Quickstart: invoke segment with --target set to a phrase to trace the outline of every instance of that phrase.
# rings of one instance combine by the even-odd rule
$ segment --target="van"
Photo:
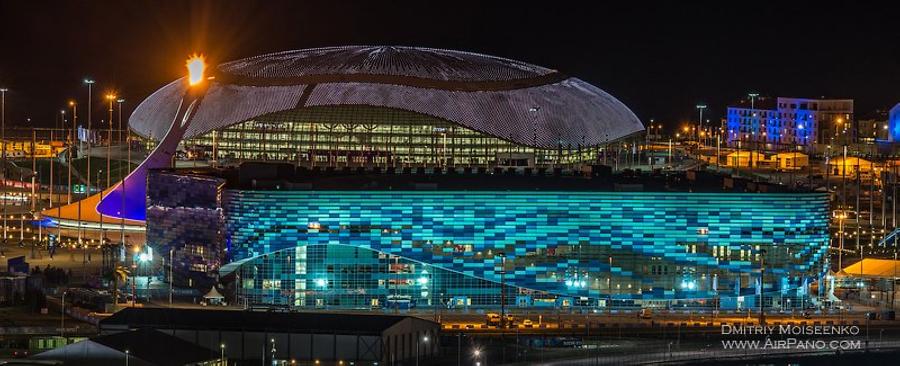
[[[499,326],[501,318],[499,314],[495,313],[487,313],[486,316],[486,324],[489,326]]]

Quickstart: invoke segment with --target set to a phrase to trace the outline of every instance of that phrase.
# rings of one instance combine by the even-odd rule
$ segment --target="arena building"
[[[683,301],[702,306],[753,307],[760,293],[764,302],[804,306],[809,284],[824,274],[828,241],[827,195],[801,192],[760,193],[763,188],[736,185],[720,178],[706,188],[687,184],[689,176],[612,174],[602,163],[622,158],[618,151],[635,151],[627,139],[643,131],[640,121],[625,105],[598,88],[557,71],[517,61],[466,52],[418,48],[352,46],[282,52],[221,64],[206,78],[176,80],[141,102],[128,123],[135,132],[159,143],[146,161],[120,184],[94,198],[97,216],[146,225],[147,243],[158,253],[170,253],[173,282],[180,286],[225,285],[228,302],[299,309],[449,308],[651,306]],[[180,156],[212,162],[208,168],[171,170],[172,159]]]
[[[203,286],[224,282],[230,299],[251,306],[270,306],[302,309],[461,308],[493,308],[502,306],[536,308],[627,306],[669,306],[673,302],[726,309],[756,307],[755,296],[763,292],[767,306],[800,307],[810,299],[809,284],[824,274],[828,242],[828,202],[826,194],[789,192],[745,193],[746,187],[726,188],[720,176],[707,183],[690,182],[682,175],[632,176],[520,170],[481,171],[461,169],[311,169],[291,164],[245,164],[238,168],[155,170],[150,174],[147,229],[148,242],[162,252],[174,251],[176,284]]]

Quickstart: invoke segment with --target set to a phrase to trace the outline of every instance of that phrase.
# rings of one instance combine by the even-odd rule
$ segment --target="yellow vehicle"
[[[515,326],[517,322],[516,318],[512,315],[510,314],[506,314],[505,319],[505,325],[506,327],[510,327]]]
[[[486,324],[489,326],[499,326],[501,318],[499,314],[495,313],[487,313],[486,316]]]

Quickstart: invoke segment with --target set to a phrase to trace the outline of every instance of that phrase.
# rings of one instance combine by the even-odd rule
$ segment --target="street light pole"
[[[70,137],[69,146],[67,150],[68,180],[68,185],[67,204],[72,204],[72,196],[73,192],[72,187],[72,176],[73,150],[75,147],[75,143],[77,140],[77,105],[75,101],[70,101],[69,105],[72,109],[73,124],[72,125],[72,132]]]
[[[65,338],[65,297],[68,291],[64,291],[62,295],[61,306],[61,337]]]
[[[92,87],[95,81],[91,79],[85,79],[84,82],[88,86],[87,117],[87,139],[86,154],[87,158],[86,169],[86,197],[90,196],[91,190],[91,136],[92,122],[91,117],[92,105]],[[87,256],[87,246],[82,243],[83,253],[83,262],[86,267]],[[80,216],[81,200],[79,200],[79,241],[81,241],[81,218]],[[85,269],[85,277],[86,275],[86,268]]]
[[[699,111],[698,132],[697,131],[698,139],[698,144],[702,146],[702,143],[700,143],[700,134],[703,129],[703,112],[707,107],[707,105],[703,104],[699,104],[695,106]]]
[[[86,176],[87,182],[87,195],[90,196],[91,182],[90,178],[91,156],[90,152],[91,148],[91,140],[92,118],[91,114],[92,110],[92,85],[96,82],[91,79],[85,79],[84,83],[88,85],[87,120],[87,131],[88,135],[87,142],[87,172]]]
[[[760,285],[759,308],[759,322],[760,326],[765,325],[764,301],[763,303],[764,293],[764,284],[765,262],[765,254],[768,252],[764,249],[760,251],[761,270],[760,273]]]
[[[113,104],[116,100],[116,95],[112,94],[107,94],[106,98],[109,102],[108,115],[108,124],[107,149],[107,170],[105,188],[110,187],[111,169],[111,152],[113,128]]]
[[[755,103],[755,99],[760,95],[757,93],[748,93],[748,97],[750,98],[751,106],[751,120],[750,118],[751,124],[751,136],[753,136],[753,126],[756,125],[758,130],[759,123],[756,119]],[[748,148],[749,152],[748,169],[751,169],[752,173],[753,163],[753,154],[755,150],[753,147]],[[751,142],[755,141],[755,138],[751,138]]]
[[[118,117],[119,129],[117,139],[121,145],[122,141],[123,143],[123,134],[124,128],[123,130],[122,109],[122,105],[125,101],[125,99],[121,98],[120,98],[116,100],[116,101],[118,105]]]
[[[125,208],[126,186],[125,179],[131,171],[130,160],[130,142],[127,135],[126,138],[126,142],[128,154],[127,157],[128,158],[126,172],[122,179],[121,211],[119,215],[120,217],[120,223],[121,243],[123,249],[124,247],[126,238],[125,233]],[[116,100],[118,104],[118,115],[120,128],[119,135],[120,145],[122,138],[122,104],[126,101],[120,98]],[[121,172],[121,158],[119,164]]]
[[[844,247],[844,239],[843,224],[846,213],[842,209],[838,215],[839,223],[839,241],[838,270],[842,270],[843,266],[842,263]]]
[[[6,204],[6,180],[7,178],[6,173],[7,169],[6,162],[6,150],[5,127],[5,95],[8,90],[7,88],[0,88],[0,151],[0,156],[2,156],[2,167],[0,167],[0,173],[3,173],[0,177],[0,183],[2,183],[2,193],[2,211],[0,214],[3,218],[3,234],[2,243],[6,243],[7,239],[7,227]],[[0,248],[0,252],[2,252],[2,248]]]
[[[505,329],[506,325],[505,302],[504,280],[505,276],[505,265],[506,259],[505,252],[499,252],[498,255],[501,259],[500,284],[500,302],[501,308],[500,321],[500,325],[501,329]]]
[[[420,365],[419,364],[419,359],[420,345],[419,338],[417,338],[416,357],[416,366]],[[429,342],[429,338],[427,335],[421,338],[422,343],[425,343],[427,348],[428,340]]]
[[[170,248],[169,255],[170,253],[169,268],[169,304],[171,308],[173,301],[173,285],[174,281],[173,274],[173,268],[174,264],[173,260],[174,256],[174,248]]]

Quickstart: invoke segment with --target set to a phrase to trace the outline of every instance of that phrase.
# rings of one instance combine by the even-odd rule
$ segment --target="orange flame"
[[[201,54],[195,54],[190,56],[186,62],[186,66],[188,70],[188,77],[189,85],[194,85],[198,84],[202,82],[204,77],[205,63],[205,57]]]

